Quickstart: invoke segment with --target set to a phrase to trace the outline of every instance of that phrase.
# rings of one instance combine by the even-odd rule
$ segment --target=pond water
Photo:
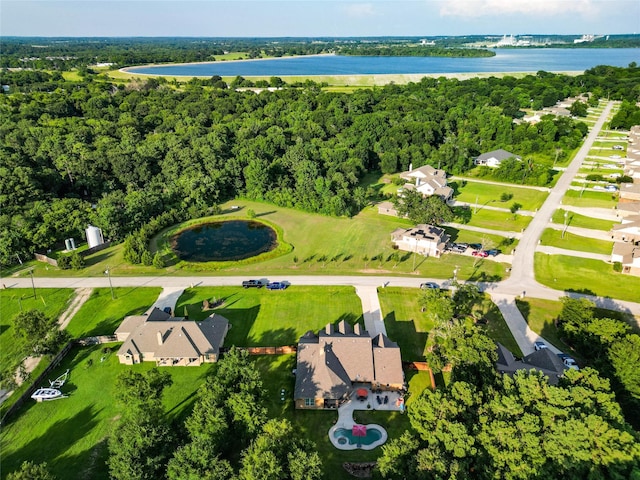
[[[229,261],[245,259],[273,250],[277,245],[277,236],[275,231],[266,225],[255,221],[233,220],[229,221],[210,223],[196,226],[178,233],[172,240],[171,245],[173,250],[180,259],[193,262],[224,261]]]

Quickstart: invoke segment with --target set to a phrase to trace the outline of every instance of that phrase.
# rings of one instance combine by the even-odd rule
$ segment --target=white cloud
[[[592,14],[597,10],[593,0],[446,0],[442,5],[439,13],[443,16],[473,17],[490,16],[497,16],[507,14],[538,15],[546,16],[572,13],[577,14]]]
[[[344,7],[347,16],[357,18],[361,18],[375,16],[376,12],[374,6],[370,3],[361,3],[357,4],[351,4]]]

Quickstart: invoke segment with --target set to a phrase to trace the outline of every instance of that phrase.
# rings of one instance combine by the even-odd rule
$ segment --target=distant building
[[[453,195],[453,189],[447,186],[447,180],[445,170],[436,169],[429,165],[425,165],[414,170],[410,164],[409,170],[401,173],[400,177],[409,183],[404,184],[401,190],[415,190],[422,194],[424,198],[434,195],[440,196],[445,202],[450,200]]]
[[[640,246],[632,243],[622,242],[615,242],[614,245],[611,260],[614,263],[619,262],[622,266],[622,273],[636,276],[640,276]]]
[[[521,160],[521,157],[514,154],[503,149],[499,149],[482,154],[474,160],[474,165],[481,165],[493,168],[496,168],[500,166],[502,161],[511,158],[516,158],[517,160]]]
[[[613,240],[623,242],[635,244],[640,244],[640,214],[623,218],[621,224],[614,225],[610,232]]]
[[[400,250],[418,253],[427,256],[439,257],[443,254],[450,239],[449,235],[445,233],[444,229],[426,224],[420,224],[415,227],[407,229],[403,228],[398,228],[391,233],[391,237],[392,241]]]
[[[640,183],[622,183],[620,185],[619,204],[625,203],[636,202],[640,202]]]

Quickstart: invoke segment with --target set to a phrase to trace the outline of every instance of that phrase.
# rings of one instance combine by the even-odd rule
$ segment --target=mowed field
[[[548,192],[530,188],[523,188],[507,184],[499,185],[477,182],[465,179],[452,182],[449,185],[458,192],[455,199],[461,202],[509,209],[513,203],[517,203],[522,204],[522,210],[535,211],[545,202]],[[511,194],[512,198],[507,201],[501,201],[502,194]]]

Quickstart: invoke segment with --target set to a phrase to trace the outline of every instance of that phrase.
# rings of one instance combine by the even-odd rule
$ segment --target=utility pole
[[[115,297],[111,280],[110,273],[110,268],[109,265],[105,271],[105,273],[108,277],[110,288],[112,300],[116,298]]]
[[[28,270],[31,277],[31,281],[33,290],[34,299],[37,299],[36,292],[34,281],[33,272],[33,268],[32,268]]]
[[[565,211],[564,214],[564,226],[561,237],[563,240],[566,231],[568,227],[568,211]]]

